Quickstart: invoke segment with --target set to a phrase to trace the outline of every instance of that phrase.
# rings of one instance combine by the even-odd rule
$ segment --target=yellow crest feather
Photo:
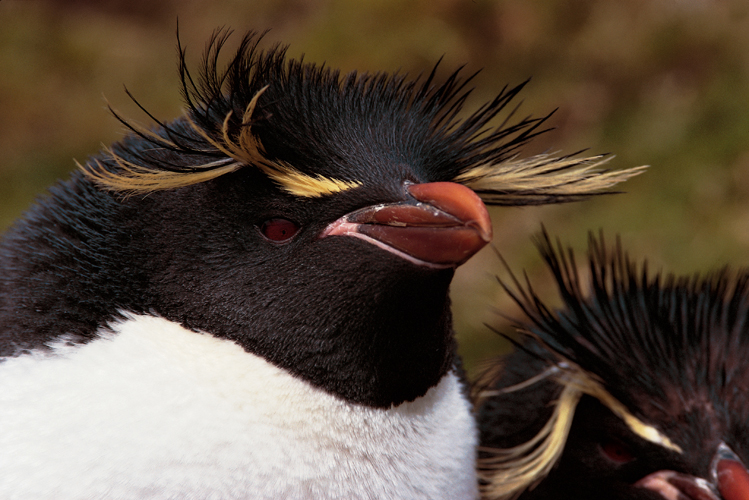
[[[514,498],[530,486],[542,479],[548,474],[562,453],[572,422],[577,404],[583,393],[575,387],[565,386],[554,404],[554,413],[537,435],[525,443],[508,449],[481,449],[490,453],[494,456],[479,459],[479,476],[486,481],[483,491],[484,497],[501,500]]]
[[[617,171],[606,171],[599,168],[612,158],[601,155],[583,158],[557,157],[543,154],[523,159],[514,158],[498,164],[483,164],[467,170],[458,175],[454,180],[472,189],[488,202],[511,204],[515,201],[522,205],[524,199],[531,198],[542,199],[584,197],[609,188],[643,172],[647,167],[643,166]]]
[[[228,112],[223,121],[221,131],[221,140],[217,140],[200,127],[186,114],[185,119],[195,132],[216,149],[227,156],[227,158],[208,163],[192,166],[190,171],[176,172],[136,164],[126,160],[109,149],[105,149],[106,154],[113,160],[120,169],[116,172],[109,171],[97,160],[88,168],[78,165],[88,177],[105,189],[131,194],[178,188],[206,181],[237,170],[244,165],[252,165],[258,168],[285,191],[293,195],[303,197],[318,197],[335,193],[360,186],[361,182],[340,180],[321,176],[311,176],[302,172],[285,162],[269,160],[259,139],[251,130],[251,118],[259,98],[267,88],[266,86],[256,93],[245,109],[241,130],[236,141],[230,136],[229,125],[232,112]],[[145,137],[149,137],[157,144],[161,143],[175,147],[174,143],[139,125],[132,125],[135,131]]]
[[[556,382],[562,386],[562,391],[555,402],[553,414],[541,430],[529,441],[508,449],[484,448],[480,450],[492,455],[478,460],[479,476],[486,482],[482,492],[485,498],[495,500],[508,500],[516,497],[526,490],[546,477],[562,454],[572,423],[577,404],[582,396],[586,394],[596,398],[616,415],[620,417],[634,433],[644,439],[679,453],[683,450],[655,427],[643,422],[628,411],[624,405],[611,395],[597,378],[578,367],[565,361],[523,383],[497,391],[485,391],[491,394],[480,394],[479,397],[488,397],[497,392],[514,392],[555,374]]]
[[[242,166],[235,162],[209,170],[193,172],[178,172],[164,171],[141,166],[125,160],[107,148],[106,153],[115,161],[120,169],[117,173],[112,172],[103,166],[100,161],[95,160],[96,168],[86,168],[76,161],[79,168],[91,179],[102,188],[127,194],[146,193],[161,190],[174,189],[207,181],[238,169]]]

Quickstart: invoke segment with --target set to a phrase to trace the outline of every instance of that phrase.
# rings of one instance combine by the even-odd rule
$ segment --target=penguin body
[[[0,240],[0,486],[2,498],[475,498],[478,493],[475,469],[476,430],[460,371],[452,327],[448,289],[454,270],[490,240],[492,229],[485,203],[515,205],[578,200],[638,173],[596,171],[597,158],[514,158],[517,148],[536,134],[543,120],[527,119],[489,131],[486,126],[521,88],[508,89],[463,121],[456,117],[467,95],[457,73],[438,85],[433,72],[422,84],[390,75],[340,75],[332,70],[285,59],[284,49],[257,50],[258,36],[247,34],[224,71],[216,63],[228,34],[221,31],[210,42],[199,78],[189,75],[181,49],[180,70],[188,112],[182,117],[151,129],[124,122],[134,133],[90,160],[35,205]]]

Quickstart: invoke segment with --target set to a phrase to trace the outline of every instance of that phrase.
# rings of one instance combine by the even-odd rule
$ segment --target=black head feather
[[[527,291],[527,300],[521,301],[532,322],[529,331],[562,358],[574,363],[600,379],[608,391],[643,420],[661,422],[673,421],[695,411],[723,413],[729,408],[742,411],[736,418],[749,419],[749,407],[744,404],[745,398],[734,389],[749,385],[749,368],[742,356],[749,348],[749,272],[731,273],[727,268],[705,276],[682,277],[648,273],[646,262],[639,267],[622,250],[618,240],[613,250],[607,248],[603,239],[590,238],[587,266],[589,279],[586,283],[581,279],[572,251],[565,252],[558,242],[556,250],[545,233],[539,241],[539,248],[557,283],[564,305],[557,311],[548,310],[530,287]]]
[[[257,47],[263,36],[251,32],[244,36],[225,69],[219,70],[219,56],[231,32],[219,31],[210,40],[198,78],[193,78],[187,68],[185,50],[180,46],[180,75],[187,116],[168,125],[155,120],[160,127],[155,133],[121,119],[141,140],[112,149],[110,159],[85,169],[102,185],[116,190],[134,192],[175,187],[174,182],[159,183],[158,173],[181,174],[183,184],[200,182],[250,164],[275,171],[275,181],[290,192],[307,196],[327,194],[325,188],[313,187],[295,191],[287,175],[344,182],[341,190],[365,184],[375,185],[391,175],[393,165],[407,165],[420,180],[460,182],[477,191],[489,204],[518,205],[573,201],[587,197],[641,172],[641,168],[612,173],[595,169],[607,159],[601,156],[586,158],[540,156],[524,160],[514,159],[521,146],[543,131],[547,117],[512,120],[516,109],[511,110],[497,128],[488,127],[509,105],[526,83],[504,88],[491,102],[486,103],[464,119],[461,111],[471,91],[466,88],[476,74],[463,79],[460,68],[441,82],[436,78],[439,62],[425,79],[408,80],[407,75],[341,73],[332,69],[286,58],[287,48],[278,45],[264,52]],[[138,183],[150,175],[155,182]]]

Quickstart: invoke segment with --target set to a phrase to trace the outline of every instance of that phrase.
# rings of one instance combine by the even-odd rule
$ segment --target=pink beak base
[[[715,476],[712,483],[704,479],[668,470],[660,471],[649,475],[637,482],[638,486],[649,489],[658,493],[666,500],[749,500],[749,473],[740,461],[729,459],[720,459],[715,467]]]

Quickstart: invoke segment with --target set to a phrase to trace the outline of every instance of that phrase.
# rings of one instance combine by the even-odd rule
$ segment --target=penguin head
[[[608,249],[602,237],[590,237],[586,280],[579,271],[572,250],[555,246],[545,232],[537,244],[559,290],[563,306],[556,309],[545,304],[531,287],[518,284],[506,287],[530,319],[519,328],[533,338],[509,358],[490,384],[494,400],[483,404],[480,412],[486,446],[487,498],[557,498],[686,499],[734,500],[745,497],[749,491],[749,430],[747,426],[748,401],[742,389],[749,381],[749,368],[742,358],[748,350],[749,275],[745,270],[734,274],[725,269],[709,275],[678,276],[649,273],[645,263],[637,265],[618,245]],[[503,417],[503,404],[517,410],[520,415]],[[513,431],[524,438],[514,442]]]
[[[439,82],[436,67],[426,78],[412,80],[403,75],[340,73],[328,68],[286,58],[284,47],[259,50],[260,35],[246,34],[223,70],[217,61],[230,33],[221,31],[210,41],[198,76],[188,72],[184,50],[180,47],[180,75],[187,112],[176,120],[149,128],[121,119],[134,133],[87,162],[69,181],[58,186],[6,239],[14,272],[31,288],[33,267],[55,268],[55,279],[43,300],[58,300],[60,283],[77,283],[63,314],[34,320],[37,330],[49,330],[52,321],[84,340],[122,311],[154,314],[233,342],[323,389],[354,403],[385,407],[418,398],[452,368],[455,356],[448,292],[454,270],[493,238],[486,205],[521,205],[574,201],[600,192],[640,171],[609,172],[596,168],[604,159],[542,156],[518,159],[519,148],[542,130],[545,118],[527,118],[490,127],[524,85],[503,89],[497,97],[463,119],[469,80],[456,72]],[[23,344],[22,326],[8,326],[19,329],[14,344]]]

